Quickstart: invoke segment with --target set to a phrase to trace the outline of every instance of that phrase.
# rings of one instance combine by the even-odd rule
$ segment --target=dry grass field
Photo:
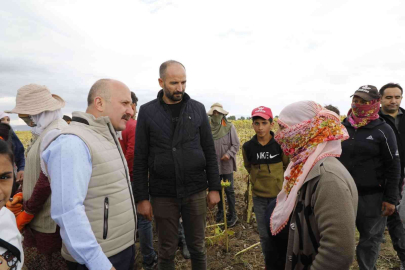
[[[228,253],[225,252],[225,241],[220,237],[218,241],[207,242],[208,269],[214,269],[218,270],[229,269],[264,269],[263,256],[262,257],[260,246],[251,249],[239,256],[235,257],[236,253],[258,242],[259,238],[255,221],[249,224],[241,218],[246,216],[245,210],[246,206],[244,195],[247,188],[247,173],[243,166],[241,150],[237,157],[238,170],[235,174],[236,205],[240,222],[232,229],[233,233],[230,237],[230,248]],[[395,269],[399,269],[399,261],[392,247],[391,240],[386,230],[385,236],[386,242],[381,245],[381,249],[380,256],[377,263],[377,269],[382,270]],[[238,120],[233,122],[237,130],[242,145],[255,134],[251,126],[251,120]],[[176,253],[176,269],[191,269],[191,265],[190,260],[184,260],[179,252]],[[31,137],[31,133],[27,131],[15,132],[26,147],[29,142]],[[214,224],[215,210],[209,212],[207,219],[207,225]],[[137,243],[137,248],[136,261],[137,269],[141,269],[141,256],[139,253],[139,243]],[[211,229],[207,229],[207,236],[215,235],[215,230]],[[355,261],[351,269],[359,269]],[[157,239],[155,236],[154,242],[155,250],[157,247]],[[275,122],[274,130],[278,130],[278,126]]]

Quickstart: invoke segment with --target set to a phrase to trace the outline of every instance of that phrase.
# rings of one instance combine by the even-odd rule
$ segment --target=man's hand
[[[24,175],[24,171],[22,170],[18,172],[17,171],[16,180],[20,185],[23,181]]]
[[[111,269],[112,270],[116,270],[113,266]]]
[[[145,217],[147,220],[152,221],[153,213],[151,203],[148,201],[150,200],[143,200],[137,203],[137,212]]]
[[[381,208],[382,214],[382,216],[389,216],[393,214],[395,210],[395,205],[391,204],[387,202],[383,202],[382,205],[382,210]]]
[[[228,154],[224,154],[221,159],[221,161],[226,161],[230,160],[230,156]]]
[[[220,200],[219,191],[209,191],[209,192],[207,196],[207,202],[208,206],[210,209],[214,208],[216,204],[218,204]]]

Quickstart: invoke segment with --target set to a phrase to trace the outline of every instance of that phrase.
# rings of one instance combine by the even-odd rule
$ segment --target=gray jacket
[[[353,261],[355,252],[355,221],[357,212],[358,194],[356,186],[352,177],[342,164],[335,157],[327,157],[316,163],[307,176],[303,185],[299,191],[295,207],[291,217],[287,254],[286,266],[285,269],[300,270],[304,269],[319,270],[348,270]]]
[[[217,140],[214,140],[215,148],[220,175],[233,173],[233,171],[237,171],[236,160],[236,155],[240,147],[240,143],[239,139],[237,135],[236,128],[232,125],[230,132],[225,136]],[[221,161],[221,158],[226,154],[230,156],[230,160],[226,161]]]

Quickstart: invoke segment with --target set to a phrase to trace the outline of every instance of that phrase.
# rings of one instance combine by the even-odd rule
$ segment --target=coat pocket
[[[105,197],[104,204],[104,211],[103,228],[103,239],[105,239],[107,238],[108,230],[108,225],[109,207],[109,201],[108,197]]]

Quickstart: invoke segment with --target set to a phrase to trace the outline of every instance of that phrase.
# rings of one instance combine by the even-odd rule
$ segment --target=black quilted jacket
[[[135,148],[133,168],[134,193],[135,201],[148,200],[149,195],[159,197],[174,197],[181,198],[186,197],[209,188],[209,190],[221,190],[218,167],[213,139],[204,105],[190,98],[186,93],[183,97],[183,104],[176,128],[172,122],[171,110],[162,100],[163,93],[161,89],[157,98],[141,106],[137,122]]]

